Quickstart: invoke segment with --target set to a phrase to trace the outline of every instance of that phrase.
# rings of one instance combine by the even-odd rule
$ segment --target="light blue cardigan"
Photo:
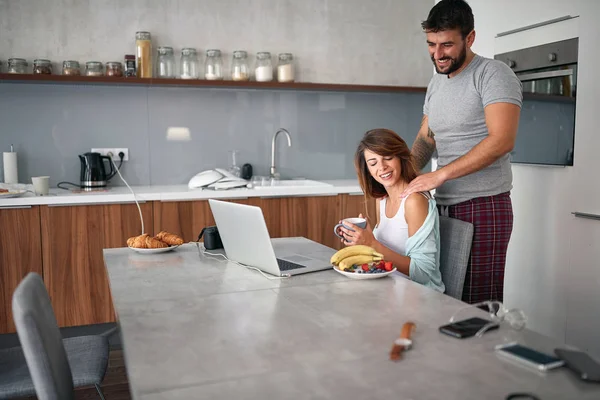
[[[429,200],[429,207],[428,214],[423,224],[415,234],[407,239],[406,244],[406,256],[411,258],[409,269],[409,277],[414,281],[443,293],[446,289],[441,277],[440,266],[440,244],[439,217],[434,198]]]

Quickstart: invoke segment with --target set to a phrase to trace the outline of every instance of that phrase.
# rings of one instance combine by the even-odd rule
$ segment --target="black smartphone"
[[[466,338],[474,336],[478,331],[486,325],[491,323],[492,321],[477,317],[471,318],[444,325],[439,328],[439,331],[445,334],[458,338]],[[499,325],[494,323],[488,330],[498,329]]]
[[[564,361],[566,366],[573,371],[583,380],[595,382],[600,382],[600,364],[593,359],[586,353],[579,351],[563,349],[555,348],[555,354]]]

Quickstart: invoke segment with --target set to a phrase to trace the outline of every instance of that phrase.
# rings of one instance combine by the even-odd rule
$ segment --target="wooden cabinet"
[[[3,302],[0,314],[0,333],[14,332],[11,310],[11,297],[15,287],[28,272],[34,271],[42,275],[50,296],[59,326],[72,326],[112,322],[115,318],[102,251],[106,248],[125,247],[127,238],[141,233],[141,225],[136,204],[122,204],[46,206],[11,209],[0,209],[0,225],[3,229],[0,238],[0,295]],[[344,195],[234,199],[228,201],[257,206],[262,209],[267,227],[272,238],[302,236],[336,249],[342,246],[333,233],[333,228],[342,217],[355,216],[366,211],[363,196]],[[153,234],[165,230],[181,235],[186,242],[196,241],[201,228],[215,224],[207,199],[196,201],[184,201],[141,203],[146,233]],[[374,202],[369,204],[369,215],[374,217]]]
[[[39,206],[25,206],[13,208],[0,208],[0,302],[0,334],[4,333],[15,332],[15,327],[12,312],[12,295],[20,281],[30,272],[35,272],[42,275],[42,260],[40,226],[40,213]]]
[[[215,222],[207,200],[199,200],[197,201],[155,201],[153,205],[154,218],[153,216],[154,232],[157,233],[163,230],[179,235],[183,238],[185,242],[196,241],[200,232],[204,227],[215,225]],[[235,200],[226,200],[238,203],[248,204],[248,199],[237,199]]]
[[[56,317],[60,326],[71,326],[110,322],[115,321],[115,317],[102,252],[104,248],[124,247],[128,237],[141,234],[141,226],[138,210],[135,204],[107,204],[100,205],[41,207],[41,227],[44,281],[49,292]],[[152,203],[140,203],[144,219],[146,233],[153,233],[152,214]]]
[[[333,227],[340,219],[340,196],[335,195],[331,196],[297,197],[257,198],[225,200],[260,207],[263,212],[270,238],[302,236],[331,247],[336,247],[337,243],[333,234]],[[185,241],[195,241],[203,227],[215,224],[208,200],[193,201],[154,202],[154,231],[166,230],[181,235]]]

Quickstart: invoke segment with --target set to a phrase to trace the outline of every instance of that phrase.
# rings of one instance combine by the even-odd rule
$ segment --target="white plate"
[[[136,248],[130,247],[128,248],[139,253],[146,254],[155,254],[167,252],[175,250],[175,249],[180,246],[169,246],[171,247],[161,248],[150,249],[146,248]]]
[[[389,271],[381,273],[366,273],[348,272],[340,270],[336,265],[332,268],[339,273],[348,277],[348,278],[360,280],[372,279],[376,279],[388,276],[389,275],[396,271],[396,267]]]
[[[12,198],[19,197],[28,192],[26,191],[28,190],[18,190],[14,189],[10,190],[9,188],[9,192],[4,192],[0,193],[0,199],[7,198]]]

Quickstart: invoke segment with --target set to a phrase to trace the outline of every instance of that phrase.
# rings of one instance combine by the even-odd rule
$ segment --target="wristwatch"
[[[390,360],[397,361],[401,359],[402,353],[403,351],[408,350],[412,347],[412,341],[410,338],[412,333],[415,328],[415,324],[411,322],[406,322],[403,326],[399,337],[394,341],[390,354]]]

